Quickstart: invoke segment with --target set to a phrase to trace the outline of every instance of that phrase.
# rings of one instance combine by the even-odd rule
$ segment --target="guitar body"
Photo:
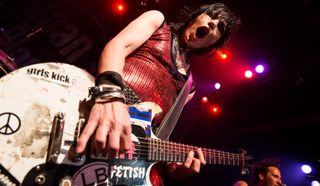
[[[77,67],[68,64],[49,62],[23,67],[4,76],[0,79],[0,155],[1,173],[10,183],[26,185],[57,185],[62,183],[72,183],[72,185],[98,185],[103,183],[109,185],[149,185],[148,175],[151,166],[154,162],[141,159],[140,155],[133,155],[129,158],[127,157],[112,159],[84,156],[81,161],[74,162],[68,159],[68,152],[75,143],[77,135],[87,120],[90,109],[88,97],[88,88],[94,86],[94,78],[87,72]],[[131,112],[147,113],[147,117],[142,119],[138,117],[132,118],[133,140],[138,146],[140,137],[146,137],[146,128],[151,128],[151,122],[150,105],[154,106],[154,110],[159,110],[159,107],[151,103],[143,103],[139,106],[146,108],[146,112],[141,112],[134,107]],[[0,185],[6,180],[0,180]],[[64,122],[55,122],[60,120]]]
[[[143,160],[114,159],[113,159],[109,159],[104,161],[87,161],[84,165],[79,167],[71,165],[61,164],[60,165],[48,164],[48,163],[39,165],[31,169],[25,177],[22,183],[23,186],[33,186],[40,185],[37,183],[44,183],[42,185],[50,186],[61,185],[88,186],[86,185],[126,185],[130,186],[147,185],[153,185],[149,179],[149,174],[154,163]]]
[[[147,161],[147,155],[148,147],[143,139],[147,138],[149,133],[149,127],[151,127],[151,114],[150,110],[142,111],[146,108],[148,108],[154,104],[149,103],[145,102],[130,108],[129,110],[131,114],[136,115],[131,117],[132,127],[132,138],[134,145],[131,152],[125,154],[121,154],[119,157],[110,159],[106,156],[98,156],[89,153],[87,158],[83,165],[79,166],[68,164],[59,164],[45,163],[32,168],[25,177],[22,184],[27,186],[32,185],[37,185],[34,180],[39,180],[40,183],[45,177],[45,184],[41,185],[72,185],[76,186],[99,185],[128,185],[132,186],[149,185],[157,186],[162,185],[163,181],[160,174],[162,174],[153,168],[158,166],[156,162],[152,161]],[[157,180],[150,180],[150,174],[156,176]],[[142,106],[141,110],[136,109]]]

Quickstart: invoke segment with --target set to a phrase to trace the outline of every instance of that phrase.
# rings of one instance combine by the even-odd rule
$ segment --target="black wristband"
[[[124,87],[124,84],[121,75],[119,73],[112,71],[105,71],[105,72],[98,74],[96,79],[95,82],[96,86],[102,85],[103,84],[114,85],[119,86],[123,91]]]

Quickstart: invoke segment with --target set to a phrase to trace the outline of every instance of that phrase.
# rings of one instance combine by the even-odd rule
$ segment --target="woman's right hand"
[[[129,114],[128,107],[125,103],[118,101],[113,102],[99,103],[95,103],[90,113],[89,119],[77,143],[76,152],[78,154],[83,154],[86,148],[87,143],[92,135],[94,134],[92,144],[94,148],[97,155],[100,154],[109,153],[113,157],[117,156],[120,153],[122,153],[131,148],[132,141],[131,138],[131,129],[130,118]]]

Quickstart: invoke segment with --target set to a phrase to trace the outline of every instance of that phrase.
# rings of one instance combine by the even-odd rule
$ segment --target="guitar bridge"
[[[53,122],[51,135],[50,138],[48,151],[47,158],[47,162],[49,162],[56,163],[59,155],[61,146],[62,138],[64,127],[65,122],[64,118],[64,114],[62,112],[58,112],[58,113],[54,118]]]

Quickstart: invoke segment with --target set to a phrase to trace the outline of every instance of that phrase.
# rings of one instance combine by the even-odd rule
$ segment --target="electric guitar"
[[[76,186],[91,185],[158,185],[150,177],[156,164],[160,162],[184,162],[189,151],[197,149],[193,146],[160,140],[152,133],[151,126],[152,118],[162,110],[159,106],[151,102],[145,102],[130,106],[129,111],[131,117],[133,146],[131,150],[114,158],[110,158],[106,155],[95,155],[88,150],[87,154],[76,160],[72,159],[68,155],[78,139],[90,113],[90,101],[88,97],[88,88],[94,86],[94,78],[84,70],[69,64],[53,62],[48,62],[24,67],[7,74],[0,79],[0,185],[72,185]],[[207,164],[226,165],[235,165],[244,168],[253,158],[245,153],[231,153],[218,150],[201,148],[204,154]]]

